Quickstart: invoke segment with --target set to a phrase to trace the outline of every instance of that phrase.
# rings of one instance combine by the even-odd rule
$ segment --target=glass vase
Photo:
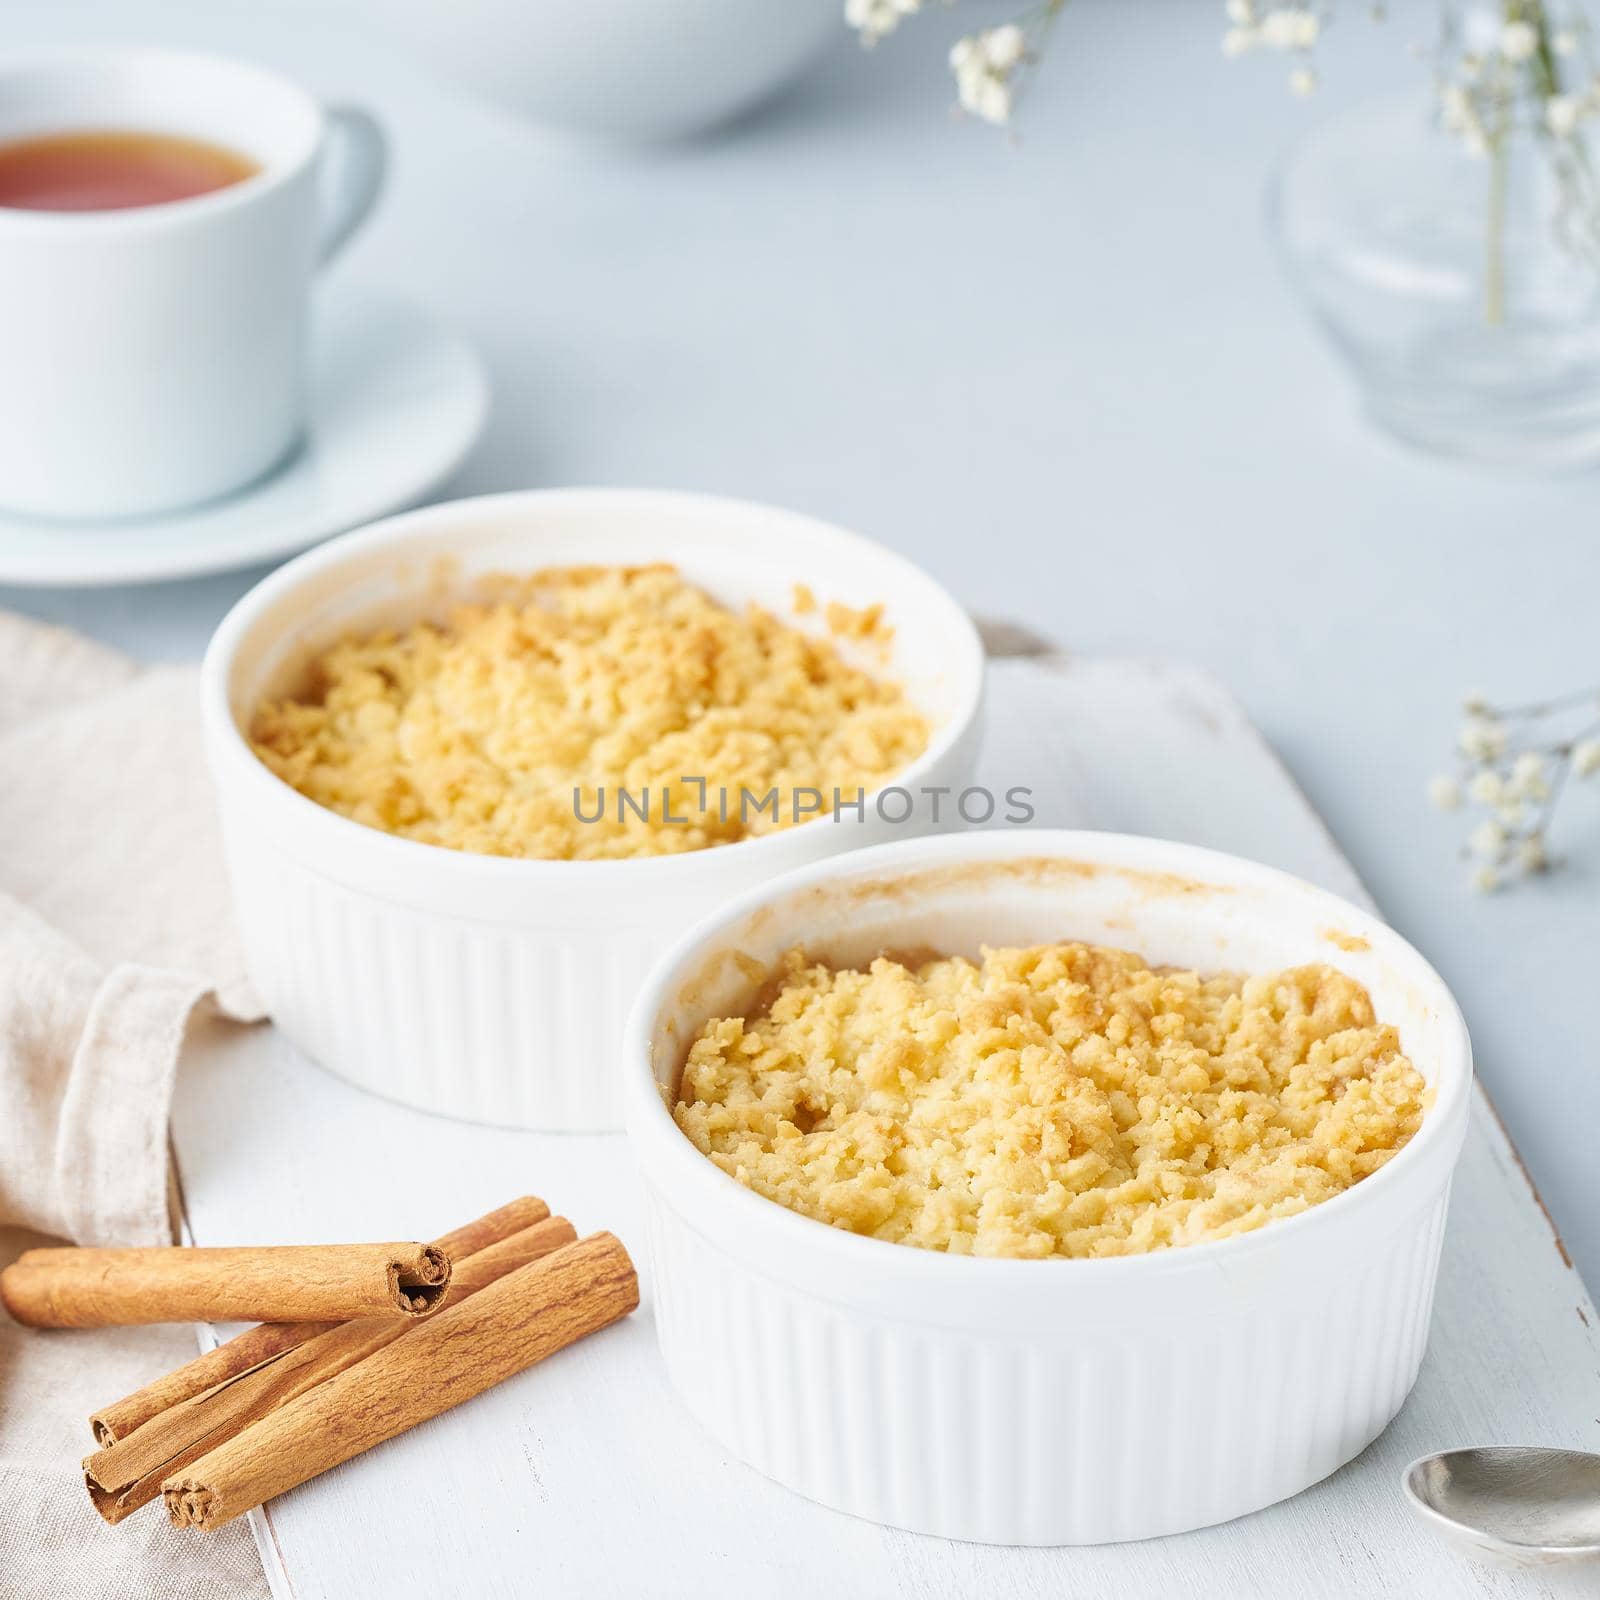
[[[1410,444],[1443,454],[1506,466],[1567,467],[1600,460],[1600,270],[1572,238],[1574,229],[1546,147],[1530,130],[1509,134],[1499,155],[1475,155],[1440,125],[1425,96],[1371,102],[1333,117],[1300,141],[1278,171],[1269,193],[1269,218],[1289,274],[1349,368],[1375,423]]]

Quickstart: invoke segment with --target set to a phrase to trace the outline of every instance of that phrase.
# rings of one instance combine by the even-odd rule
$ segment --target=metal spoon
[[[1419,1515],[1470,1555],[1531,1565],[1600,1556],[1600,1454],[1533,1447],[1484,1447],[1452,1450],[1418,1458],[1405,1469],[1401,1483]]]

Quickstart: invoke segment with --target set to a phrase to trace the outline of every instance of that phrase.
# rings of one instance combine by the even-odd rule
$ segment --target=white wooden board
[[[1481,1091],[1456,1183],[1429,1352],[1406,1410],[1361,1459],[1293,1500],[1232,1524],[1173,1539],[1091,1549],[1019,1550],[967,1546],[885,1530],[809,1504],[726,1456],[678,1407],[656,1355],[648,1278],[636,1316],[467,1405],[274,1502],[253,1520],[277,1595],[305,1600],[376,1600],[417,1593],[488,1600],[514,1596],[917,1597],[956,1595],[1124,1600],[1205,1592],[1227,1600],[1346,1600],[1352,1596],[1530,1596],[1600,1594],[1600,1572],[1516,1572],[1473,1567],[1436,1542],[1404,1509],[1396,1481],[1402,1464],[1426,1450],[1455,1444],[1533,1442],[1600,1450],[1600,1322]],[[309,1064],[275,1031],[213,1024],[198,1036],[182,1077],[174,1125],[191,1235],[203,1244],[434,1235],[520,1192],[539,1192],[585,1230],[612,1228],[644,1258],[637,1186],[621,1136],[541,1136],[478,1128],[422,1115],[361,1094]],[[1325,829],[1230,699],[1202,674],[1150,662],[1004,662],[994,668],[985,782],[1034,788],[1040,823],[1152,833],[1256,856],[1358,900],[1366,896]]]

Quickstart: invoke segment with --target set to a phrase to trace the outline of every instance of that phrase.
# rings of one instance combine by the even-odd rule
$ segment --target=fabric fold
[[[147,1245],[173,1242],[168,1117],[186,1032],[196,1013],[218,1010],[238,1020],[260,1016],[233,928],[218,829],[201,747],[196,674],[192,668],[147,668],[66,630],[0,614],[0,1262],[47,1236],[87,1245]],[[10,1510],[0,1521],[0,1590],[45,1598],[151,1594],[207,1600],[264,1600],[268,1586],[242,1524],[199,1553],[155,1520],[107,1529],[83,1495],[79,1460],[89,1444],[87,1417],[94,1408],[193,1357],[194,1333],[181,1325],[42,1334],[18,1328],[0,1313],[0,1492]]]

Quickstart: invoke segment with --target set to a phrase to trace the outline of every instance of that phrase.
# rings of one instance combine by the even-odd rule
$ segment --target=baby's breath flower
[[[1454,811],[1460,808],[1463,798],[1461,788],[1456,779],[1446,775],[1436,775],[1429,780],[1427,791],[1429,801],[1437,809],[1444,811]]]
[[[1471,91],[1459,83],[1447,83],[1440,90],[1441,115],[1446,129],[1457,135],[1470,153],[1480,156],[1488,152],[1489,140]],[[1470,720],[1490,720],[1486,718],[1474,718]]]
[[[1497,821],[1485,820],[1474,830],[1469,839],[1469,847],[1475,855],[1497,861],[1507,845],[1507,835],[1505,830]]]
[[[895,30],[903,19],[917,13],[921,6],[921,0],[845,0],[845,16],[847,23],[858,31],[863,45],[869,47]]]
[[[1027,58],[1026,39],[1022,29],[1013,23],[962,38],[950,51],[949,63],[957,83],[959,101],[963,109],[985,121],[1001,125],[1009,120],[1012,107],[1011,77]]]
[[[1582,779],[1600,774],[1600,724],[1593,720],[1600,707],[1600,686],[1556,695],[1528,704],[1497,708],[1479,694],[1465,701],[1467,715],[1456,736],[1462,758],[1459,775],[1430,778],[1427,793],[1441,809],[1455,809],[1466,802],[1476,809],[1465,852],[1477,887],[1484,889],[1506,888],[1518,878],[1554,870],[1561,862],[1548,846],[1551,822],[1571,778]]]
[[[1022,28],[1014,24],[1008,24],[989,31],[982,36],[988,66],[996,72],[1007,73],[1019,66],[1026,55],[1026,43]]]
[[[1504,791],[1504,783],[1499,773],[1492,769],[1486,769],[1475,774],[1470,781],[1468,791],[1471,799],[1478,804],[1494,805],[1502,799]]]
[[[1519,63],[1529,60],[1536,52],[1539,42],[1538,29],[1530,22],[1518,20],[1506,23],[1501,31],[1499,43],[1500,52],[1506,60]]]
[[[1266,48],[1286,51],[1293,50],[1307,50],[1315,45],[1320,31],[1320,20],[1314,12],[1300,6],[1282,6],[1264,12],[1259,24],[1260,41]]]
[[[1239,26],[1251,25],[1257,18],[1253,0],[1227,0],[1223,10],[1229,22]]]
[[[1318,85],[1317,73],[1309,67],[1300,67],[1290,72],[1288,81],[1292,92],[1301,97],[1308,97],[1314,94]]]
[[[1574,133],[1582,116],[1582,103],[1575,97],[1568,95],[1553,95],[1545,103],[1544,114],[1548,132],[1559,138],[1568,137]]]
[[[1512,767],[1510,790],[1516,797],[1524,800],[1541,801],[1548,798],[1549,791],[1543,758],[1536,752],[1524,751],[1517,756]]]
[[[1545,845],[1543,834],[1536,830],[1527,835],[1519,844],[1516,856],[1518,866],[1526,873],[1538,873],[1547,870],[1550,864]]]
[[[987,78],[978,83],[974,92],[963,98],[964,107],[986,121],[996,125],[1002,125],[1009,121],[1012,108],[1012,94],[1010,89],[1002,80]]]
[[[1234,27],[1225,31],[1222,40],[1222,51],[1225,57],[1235,58],[1246,53],[1254,47],[1258,41],[1258,33],[1254,27]]]
[[[1461,726],[1458,742],[1462,753],[1475,760],[1496,760],[1503,753],[1506,741],[1505,729],[1498,720],[1483,716],[1472,716]]]
[[[1570,56],[1575,53],[1578,47],[1577,35],[1573,29],[1561,29],[1554,33],[1551,40],[1552,49],[1557,56],[1564,57]]]

